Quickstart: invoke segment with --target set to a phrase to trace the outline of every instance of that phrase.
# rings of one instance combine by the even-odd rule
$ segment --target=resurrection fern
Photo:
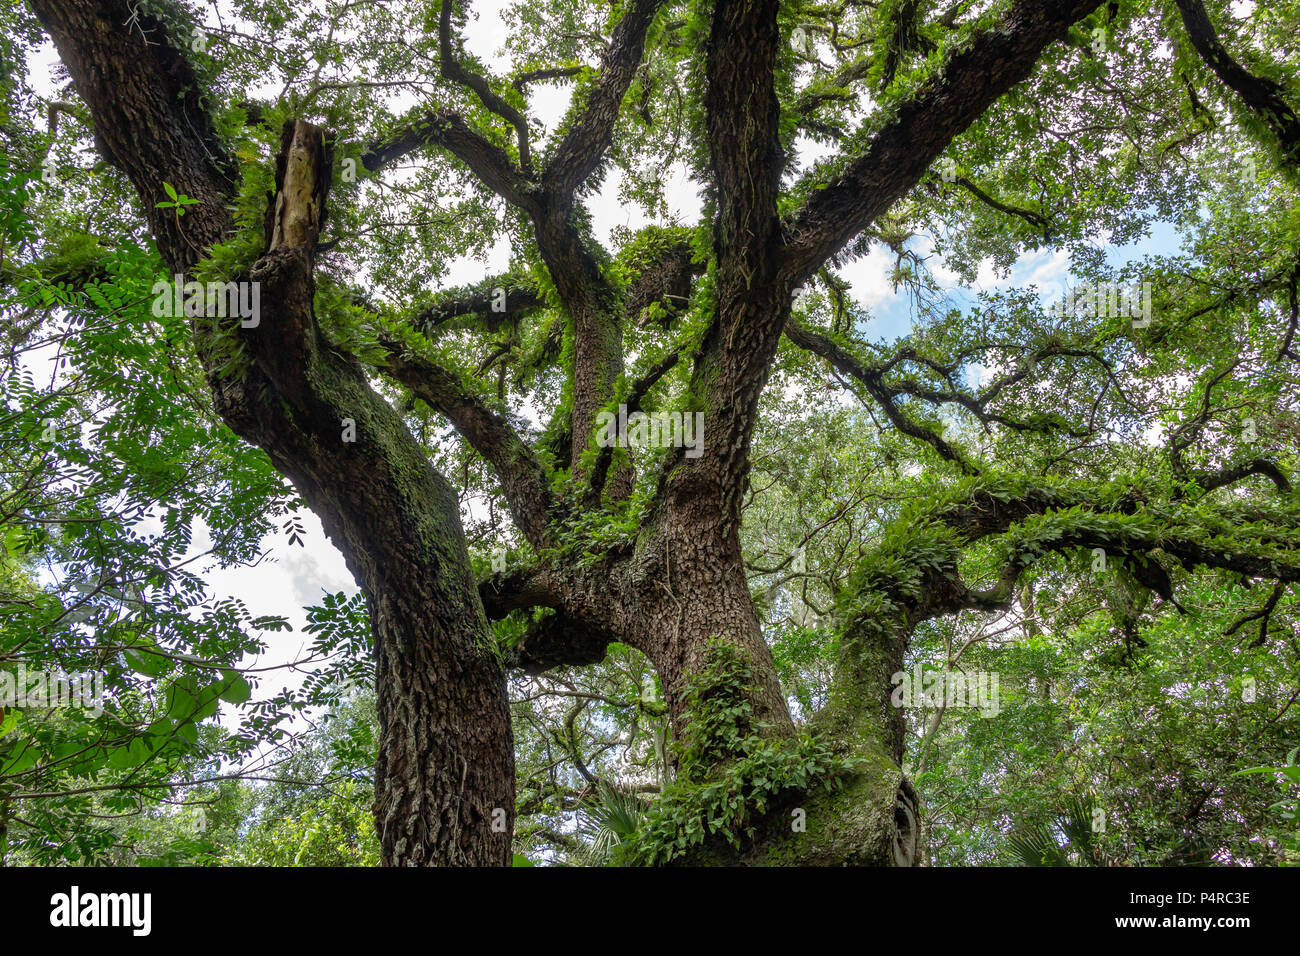
[[[622,845],[628,861],[642,865],[662,865],[678,859],[715,836],[737,850],[754,837],[762,817],[788,798],[819,785],[828,791],[838,788],[859,761],[837,755],[823,742],[813,735],[763,738],[745,690],[751,686],[751,668],[742,653],[718,640],[711,642],[705,664],[688,681],[687,700],[692,719],[679,747],[679,778],[666,788],[641,825]]]

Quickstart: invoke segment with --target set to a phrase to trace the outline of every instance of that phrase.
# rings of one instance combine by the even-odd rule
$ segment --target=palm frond
[[[1047,866],[1070,867],[1066,853],[1058,844],[1050,826],[1042,825],[1037,827],[1025,828],[1018,833],[1010,837],[1009,842],[1011,848],[1023,865],[1032,867]]]
[[[622,791],[602,781],[597,787],[596,796],[581,809],[578,831],[589,843],[588,855],[592,864],[603,864],[616,858],[616,849],[637,832],[645,818],[645,807],[640,798],[635,794]]]

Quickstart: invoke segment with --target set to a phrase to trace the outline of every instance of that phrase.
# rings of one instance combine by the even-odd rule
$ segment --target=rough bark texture
[[[717,522],[696,523],[688,511],[683,519],[669,521],[658,536],[645,544],[634,572],[633,586],[639,606],[626,639],[650,658],[660,675],[674,733],[678,738],[689,719],[682,695],[683,682],[704,663],[707,646],[715,639],[735,647],[751,662],[755,677],[750,699],[756,716],[770,734],[791,734],[794,729],[767,645],[764,640],[743,570],[738,535],[720,539],[712,534]]]
[[[278,165],[276,197],[268,213],[268,249],[242,280],[261,283],[261,316],[255,328],[238,328],[239,319],[196,321],[194,330],[219,412],[236,433],[265,450],[278,470],[291,479],[346,559],[368,599],[375,642],[381,735],[375,810],[385,864],[508,864],[514,808],[513,749],[503,668],[492,647],[468,561],[455,497],[389,405],[370,388],[361,369],[329,347],[314,318],[312,266],[329,184],[330,157],[320,130],[301,121],[288,123]],[[110,159],[127,174],[139,194],[161,252],[172,270],[185,273],[230,232],[231,168],[193,91],[195,78],[159,22],[131,8],[122,0],[34,0],[34,6],[92,112],[97,133]],[[201,201],[183,218],[155,207],[165,182]],[[216,356],[234,347],[250,360],[238,373],[221,373]],[[344,441],[344,418],[355,422],[355,441]]]
[[[747,700],[768,735],[789,736],[794,730],[743,572],[739,533],[757,407],[798,283],[913,186],[948,143],[1009,89],[1027,77],[1045,48],[1100,1],[1015,3],[1000,27],[982,33],[896,115],[838,181],[819,191],[786,223],[777,214],[783,157],[775,69],[781,38],[776,0],[717,0],[705,53],[705,107],[714,200],[717,205],[711,270],[717,310],[692,365],[691,399],[705,415],[706,446],[700,458],[674,457],[665,468],[655,508],[628,552],[611,554],[589,574],[544,570],[532,581],[530,602],[560,609],[552,623],[530,635],[521,648],[521,664],[531,669],[598,659],[604,642],[618,639],[646,653],[664,684],[673,734],[681,740],[692,719],[683,689],[700,670],[711,642],[719,640],[743,653],[754,676]],[[794,832],[785,806],[769,814],[756,841],[740,853],[720,841],[693,857],[692,862],[913,864],[920,857],[919,801],[901,772],[903,721],[888,699],[913,625],[927,616],[963,606],[952,580],[937,572],[928,582],[934,600],[921,608],[885,610],[898,628],[881,628],[881,614],[848,625],[832,702],[816,723],[842,753],[861,760],[861,768],[841,791],[807,799],[807,831]],[[573,409],[573,453],[585,447],[593,398],[583,398]],[[646,271],[649,286],[664,286],[655,271],[690,275],[689,258],[670,248],[666,261]],[[578,358],[576,375],[593,396],[606,386],[594,372],[599,363]],[[590,356],[605,356],[608,341],[591,332]],[[635,285],[628,305],[642,309],[645,292]],[[598,492],[605,475],[599,461],[592,482]],[[589,301],[572,297],[579,311]]]

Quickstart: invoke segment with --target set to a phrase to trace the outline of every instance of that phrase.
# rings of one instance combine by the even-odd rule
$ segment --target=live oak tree
[[[203,25],[186,8],[160,0],[30,0],[84,103],[98,150],[130,185],[170,276],[259,284],[259,320],[195,316],[191,336],[221,418],[291,480],[346,558],[366,597],[373,637],[379,730],[374,811],[385,864],[507,864],[516,800],[507,673],[597,664],[618,644],[644,654],[662,687],[675,778],[629,850],[637,860],[913,864],[921,857],[924,820],[916,790],[903,773],[905,714],[890,698],[914,636],[938,620],[1023,611],[1051,561],[1099,554],[1134,595],[1154,594],[1172,615],[1185,579],[1264,583],[1269,596],[1237,623],[1266,644],[1300,574],[1294,493],[1297,296],[1294,77],[1271,51],[1288,49],[1296,11],[1259,8],[1241,27],[1222,4],[1020,0],[1007,3],[582,3],[516,8],[510,76],[477,63],[460,42],[466,12],[460,4],[342,3],[321,11],[250,1]],[[794,548],[756,561],[747,507],[777,357],[846,390],[880,428],[873,452],[882,468],[910,453],[919,468],[892,474],[899,495],[870,514],[848,496],[817,524],[779,536]],[[1028,290],[966,311],[937,309],[914,239],[929,235],[970,279],[984,258],[1004,268],[1026,249],[1068,248],[1078,282],[1107,290],[1150,282],[1150,321],[1101,299],[1051,316]],[[802,577],[808,554],[824,574],[834,665],[825,694],[795,720],[764,630],[772,615],[753,583]],[[892,347],[867,343],[842,268],[875,244],[891,251],[929,321]],[[487,467],[489,508],[506,507],[511,545],[503,568],[472,563],[449,467]],[[701,452],[598,441],[604,415],[619,410],[704,414]],[[1197,234],[1192,253],[1115,269],[1090,240],[1131,241],[1163,217]],[[610,171],[658,224],[599,242],[587,206]],[[512,250],[509,273],[429,297],[445,260],[501,240]],[[704,191],[699,223],[668,222],[663,181],[675,163]],[[567,115],[551,130],[529,115],[530,94],[545,83],[573,89]],[[816,555],[824,526],[848,542],[841,568]],[[463,446],[450,450],[437,430],[449,422]]]

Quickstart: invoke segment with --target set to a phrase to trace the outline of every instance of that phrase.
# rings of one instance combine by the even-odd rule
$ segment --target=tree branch
[[[1258,636],[1248,647],[1256,647],[1261,646],[1266,642],[1272,613],[1286,589],[1286,585],[1281,582],[1276,582],[1265,604],[1257,611],[1246,614],[1223,630],[1223,636],[1230,636],[1250,621],[1261,620]]]
[[[629,415],[640,410],[641,403],[651,387],[679,362],[681,356],[680,352],[671,352],[649,369],[646,374],[633,384],[624,403]],[[589,479],[585,500],[588,507],[595,507],[599,502],[606,480],[615,449],[614,445],[606,445],[600,449]]]
[[[1234,60],[1221,41],[1202,3],[1198,0],[1175,0],[1190,41],[1200,57],[1219,79],[1235,93],[1251,116],[1263,124],[1277,140],[1285,161],[1294,167],[1300,167],[1300,120],[1286,98],[1288,92],[1284,86],[1270,79],[1253,75]]]
[[[572,66],[569,67],[545,68],[524,72],[512,80],[512,85],[521,93],[525,93],[525,87],[533,83],[553,79],[564,79],[573,77],[583,72],[586,67],[582,66]]]
[[[1213,472],[1201,472],[1193,480],[1207,493],[1221,487],[1227,486],[1253,475],[1267,477],[1276,487],[1281,494],[1290,495],[1292,487],[1287,477],[1276,464],[1265,459],[1255,459],[1251,461],[1228,466]]]
[[[954,181],[961,186],[990,208],[1008,215],[1012,215],[1022,219],[1035,229],[1041,231],[1045,242],[1051,242],[1051,225],[1050,221],[1037,212],[1003,203],[985,192],[968,179],[964,177],[959,177]]]
[[[657,304],[663,306],[670,319],[689,301],[693,280],[705,272],[705,264],[694,262],[694,251],[689,241],[683,240],[670,246],[639,274],[629,287],[625,299],[625,318],[630,319],[641,317],[650,306]]]
[[[822,357],[838,370],[862,383],[867,392],[882,408],[893,425],[908,436],[931,445],[941,457],[956,464],[965,474],[972,475],[980,473],[959,451],[933,430],[915,422],[902,413],[893,399],[900,391],[891,391],[882,381],[880,369],[863,364],[847,351],[828,338],[814,332],[792,321],[787,321],[784,334],[794,344]]]
[[[534,287],[513,284],[513,280],[497,279],[481,283],[477,289],[445,296],[415,315],[411,320],[411,326],[431,339],[439,327],[463,317],[472,316],[481,321],[488,331],[494,332],[509,318],[545,304],[544,299]]]
[[[536,547],[546,547],[551,494],[546,475],[530,448],[516,433],[506,420],[464,389],[458,377],[445,368],[414,353],[393,337],[381,334],[380,343],[387,353],[388,361],[383,370],[405,386],[434,410],[447,417],[470,445],[489,462],[498,476],[511,514],[523,534]]]
[[[429,146],[436,146],[446,150],[462,162],[491,190],[518,207],[534,215],[540,208],[535,193],[536,187],[515,165],[507,153],[471,128],[460,115],[452,112],[423,112],[415,114],[390,140],[375,142],[361,158],[363,166],[374,173],[407,154]]]
[[[580,113],[556,148],[541,177],[550,204],[557,208],[566,208],[571,204],[575,190],[583,184],[600,163],[612,139],[622,101],[641,61],[648,29],[664,0],[632,0],[630,7],[615,29],[604,55],[601,75],[587,98]]]
[[[465,68],[455,57],[452,45],[451,30],[452,0],[442,0],[439,24],[439,62],[441,75],[475,92],[485,107],[511,124],[516,131],[520,165],[525,172],[531,169],[531,159],[527,118],[493,91],[486,79]]]
[[[910,189],[949,143],[1010,89],[1027,79],[1046,47],[1067,35],[1068,27],[1100,6],[1103,0],[1018,0],[997,27],[977,34],[967,48],[953,56],[910,100],[897,107],[896,116],[873,137],[865,152],[851,161],[843,173],[809,199],[785,229],[783,271],[796,286],[806,280],[818,267]]]

